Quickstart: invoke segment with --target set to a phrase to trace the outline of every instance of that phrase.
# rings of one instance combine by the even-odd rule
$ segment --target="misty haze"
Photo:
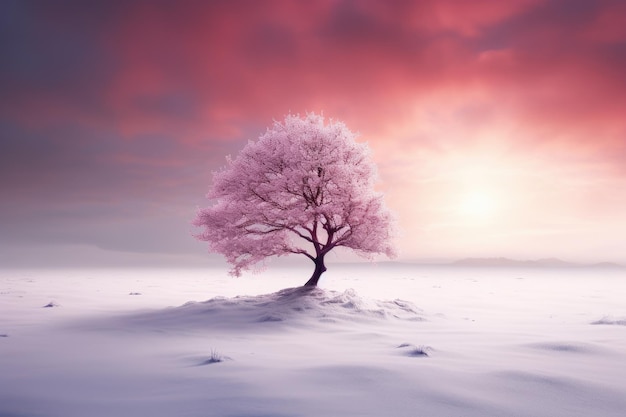
[[[0,417],[317,417],[321,416],[532,417],[623,417],[626,413],[626,117],[626,9],[624,1],[513,0],[313,1],[264,0],[152,1],[3,0],[0,11]]]

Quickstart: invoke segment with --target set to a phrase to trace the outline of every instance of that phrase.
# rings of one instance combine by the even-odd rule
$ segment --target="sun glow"
[[[497,202],[495,198],[491,193],[480,190],[473,190],[463,195],[461,198],[459,210],[462,216],[478,220],[486,220],[494,216],[497,210]]]

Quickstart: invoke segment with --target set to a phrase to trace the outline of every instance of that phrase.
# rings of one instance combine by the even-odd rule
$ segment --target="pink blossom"
[[[238,276],[253,265],[269,257],[295,253],[304,255],[315,263],[315,271],[307,285],[316,285],[321,274],[325,271],[324,256],[335,247],[348,247],[365,257],[378,253],[394,257],[392,241],[394,220],[384,203],[382,194],[373,191],[377,175],[368,146],[355,141],[355,135],[342,122],[332,121],[325,125],[323,116],[308,114],[304,117],[288,115],[283,122],[276,122],[256,141],[250,141],[235,159],[227,158],[227,165],[214,174],[213,183],[207,197],[214,202],[213,206],[199,210],[193,224],[203,228],[197,238],[208,242],[210,251],[222,254],[233,267],[231,273]]]

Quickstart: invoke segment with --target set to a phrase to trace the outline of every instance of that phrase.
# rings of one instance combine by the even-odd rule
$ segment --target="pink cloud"
[[[572,218],[590,218],[594,210],[612,213],[624,203],[610,195],[621,186],[626,158],[626,53],[625,8],[621,1],[574,2],[564,1],[406,1],[382,2],[329,0],[321,2],[242,1],[169,3],[133,2],[118,10],[114,4],[101,20],[95,15],[74,34],[72,23],[90,12],[41,14],[56,24],[38,25],[40,44],[14,49],[35,52],[21,61],[19,53],[5,65],[14,65],[8,96],[0,100],[0,111],[6,120],[41,134],[61,125],[104,134],[73,140],[72,146],[63,147],[63,161],[74,155],[74,143],[85,144],[87,157],[96,158],[104,179],[107,160],[113,168],[139,166],[165,183],[168,175],[191,157],[196,163],[206,151],[207,173],[247,140],[256,138],[273,121],[288,113],[323,112],[329,117],[343,120],[373,147],[385,181],[382,185],[415,231],[430,223],[444,224],[439,210],[463,189],[463,171],[482,164],[496,178],[507,165],[517,171],[511,182],[536,200],[515,201],[527,211],[511,214],[509,226],[542,227],[558,218],[558,210],[572,210]],[[526,171],[541,172],[546,183],[536,192]],[[47,56],[40,68],[30,68],[29,58]],[[120,188],[126,193],[146,184],[144,179]],[[85,40],[69,51],[64,48],[68,38]],[[555,208],[539,210],[540,198],[550,199]],[[569,186],[568,179],[598,186]],[[60,145],[64,140],[60,133],[49,141]],[[424,207],[415,209],[414,198],[419,195]],[[98,150],[98,142],[106,142],[107,151]],[[43,54],[51,44],[54,54]]]

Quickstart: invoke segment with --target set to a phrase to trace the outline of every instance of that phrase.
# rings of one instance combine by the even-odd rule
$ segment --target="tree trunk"
[[[317,284],[321,276],[327,269],[325,266],[324,262],[324,258],[323,256],[319,256],[319,257],[315,259],[315,269],[312,276],[311,277],[305,284],[305,286],[317,286]]]

